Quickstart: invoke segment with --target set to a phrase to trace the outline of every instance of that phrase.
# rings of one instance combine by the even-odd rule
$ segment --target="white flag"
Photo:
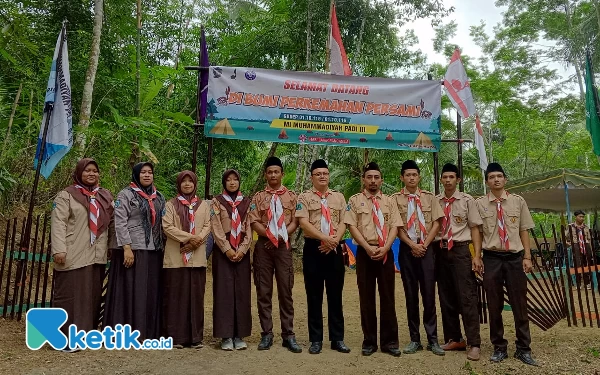
[[[71,148],[73,143],[72,119],[71,90],[68,55],[66,35],[66,26],[63,27],[57,41],[54,53],[50,75],[46,91],[44,114],[38,139],[38,143],[34,163],[34,168],[37,168],[37,163],[41,160],[41,174],[47,179],[60,160],[66,155]],[[44,127],[48,116],[50,116],[44,152],[43,156],[40,159],[40,151],[43,139]],[[61,47],[61,39],[63,43]]]
[[[455,108],[463,118],[467,118],[475,113],[475,107],[470,86],[470,82],[468,78],[460,57],[460,53],[457,48],[452,55],[451,60],[444,78],[444,85],[448,93],[448,95]]]
[[[344,75],[348,76],[352,75],[352,71],[349,65],[349,63],[342,41],[335,9],[335,5],[333,5],[332,9],[330,33],[330,67],[329,65],[330,74],[339,75]]]
[[[475,145],[478,151],[480,161],[479,163],[481,170],[487,170],[488,162],[485,147],[483,135],[483,130],[481,126],[480,119],[477,113],[475,119],[476,124],[475,131],[474,130],[475,135],[474,140],[475,138]]]

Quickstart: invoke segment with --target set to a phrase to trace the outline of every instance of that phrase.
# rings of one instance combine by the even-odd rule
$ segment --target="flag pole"
[[[439,152],[434,152],[433,155],[434,180],[434,191],[436,195],[440,194],[440,189],[439,184],[440,184],[439,163]],[[427,75],[428,80],[432,80],[432,74],[429,72]],[[441,145],[440,143],[440,147],[441,149]]]
[[[457,110],[457,135],[458,143],[457,141],[458,161],[458,166],[459,174],[461,178],[459,185],[459,191],[464,192],[464,184],[463,167],[462,136],[462,119],[460,115]]]
[[[34,180],[29,203],[28,212],[26,219],[25,227],[21,242],[20,251],[28,252],[31,238],[32,221],[36,195],[38,189],[42,165],[44,161],[44,154],[46,150],[46,142],[54,103],[46,103],[44,110],[47,114],[44,124],[39,153],[37,158],[37,162]],[[56,62],[55,87],[55,95],[57,92],[56,88],[59,77],[59,70],[62,70],[62,61],[63,47],[66,36],[66,19],[62,25],[59,49]],[[24,279],[26,272],[21,272],[20,277]],[[28,259],[24,259],[21,262],[23,266]],[[20,271],[23,271],[22,266]]]
[[[326,73],[330,73],[329,65],[330,65],[331,42],[332,24],[331,26],[332,20],[332,16],[334,5],[334,0],[330,0],[329,20],[328,33],[326,43],[326,52],[325,69]]]

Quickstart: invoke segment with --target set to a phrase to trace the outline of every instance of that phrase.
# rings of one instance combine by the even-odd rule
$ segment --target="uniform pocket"
[[[506,211],[505,212],[506,222],[507,226],[514,228],[518,228],[520,223],[520,212],[517,210],[508,210]]]

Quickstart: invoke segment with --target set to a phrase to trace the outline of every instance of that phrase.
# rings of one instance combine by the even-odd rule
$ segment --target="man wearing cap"
[[[303,349],[297,344],[293,330],[293,316],[294,312],[292,294],[294,275],[292,254],[290,239],[297,226],[295,215],[297,200],[296,194],[282,185],[283,171],[283,166],[280,159],[276,157],[271,157],[266,160],[264,172],[267,183],[267,187],[253,196],[250,208],[249,217],[252,229],[257,233],[259,237],[255,247],[253,258],[254,280],[256,288],[259,318],[262,330],[262,338],[257,350],[269,350],[273,343],[272,302],[273,284],[273,273],[276,277],[283,343],[284,347],[295,353],[300,353]]]
[[[591,265],[591,256],[593,256],[591,245],[591,234],[588,226],[584,224],[585,214],[581,209],[574,212],[575,222],[568,225],[565,231],[565,237],[568,246],[571,246],[574,266],[578,268]],[[590,273],[583,273],[583,280],[588,289],[591,289],[590,277]],[[582,277],[580,273],[576,272],[577,285],[581,285]]]
[[[423,349],[420,338],[419,296],[419,289],[423,300],[423,320],[428,342],[427,349],[437,355],[443,356],[445,353],[438,343],[437,330],[437,319],[435,303],[435,263],[432,243],[440,227],[440,222],[444,215],[437,199],[432,193],[419,189],[420,175],[420,169],[414,160],[407,160],[402,164],[401,173],[401,179],[406,186],[400,191],[391,196],[397,207],[402,219],[406,223],[405,227],[398,231],[401,242],[399,254],[400,268],[406,299],[406,306],[409,332],[411,341],[403,351],[406,354],[412,354]]]
[[[395,306],[395,270],[393,253],[389,251],[396,236],[398,228],[404,226],[393,201],[380,190],[383,180],[379,166],[374,162],[370,162],[363,169],[362,182],[366,188],[363,192],[354,195],[350,198],[344,219],[354,240],[358,244],[356,256],[356,269],[361,315],[361,324],[364,337],[362,347],[362,355],[369,356],[377,351],[376,283],[378,287],[380,301],[380,345],[382,352],[388,353],[394,356],[400,356],[401,352],[398,346],[398,327]]]
[[[435,271],[443,325],[444,341],[443,350],[466,350],[467,342],[470,348],[467,354],[467,359],[477,361],[480,357],[480,346],[481,342],[476,279],[473,270],[472,258],[469,246],[472,242],[476,246],[480,246],[480,237],[479,226],[482,222],[473,197],[458,190],[457,185],[460,181],[459,171],[456,165],[448,163],[443,166],[441,173],[441,180],[445,192],[436,196],[444,212],[441,228],[434,243],[435,257]],[[459,316],[461,314],[467,340],[465,344],[461,331]],[[477,249],[475,253],[480,253],[481,249]]]
[[[507,350],[508,341],[504,339],[504,328],[502,316],[504,305],[504,288],[506,288],[514,319],[517,339],[514,357],[526,364],[538,365],[531,355],[530,344],[531,340],[527,310],[527,273],[531,272],[532,265],[528,230],[535,226],[525,200],[520,196],[509,193],[503,189],[507,180],[503,168],[497,163],[490,163],[485,172],[486,183],[491,192],[475,201],[482,221],[480,228],[482,235],[482,246],[475,246],[475,250],[482,249],[483,261],[480,254],[476,253],[473,262],[474,270],[483,275],[483,281],[487,299],[489,316],[490,339],[495,348],[490,360],[499,363],[508,357]]]
[[[346,204],[343,194],[329,189],[329,170],[327,164],[324,160],[320,159],[313,162],[310,169],[313,188],[299,195],[295,215],[303,232],[305,239],[303,254],[303,269],[307,299],[309,339],[311,343],[309,354],[317,354],[321,352],[323,339],[323,317],[322,310],[324,285],[327,291],[328,321],[329,340],[331,341],[331,349],[344,353],[349,353],[350,349],[344,344],[344,319],[342,307],[342,294],[344,283],[345,268],[342,250],[339,244],[343,237],[346,227],[343,221]]]

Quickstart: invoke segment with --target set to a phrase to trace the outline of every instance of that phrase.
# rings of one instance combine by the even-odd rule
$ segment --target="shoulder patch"
[[[252,211],[256,210],[256,205],[255,203],[251,203],[250,207],[250,211]]]
[[[166,207],[163,207],[163,208],[161,212],[161,217],[164,217],[166,214]]]
[[[117,199],[114,203],[114,207],[117,208],[121,205],[121,203],[120,199]]]
[[[52,210],[53,210],[57,207],[57,203],[55,202],[53,202],[52,205]]]
[[[346,211],[350,211],[351,209],[351,205],[352,204],[348,203],[346,209]]]
[[[215,216],[215,212],[214,207],[211,207],[210,212],[210,217],[211,217]]]
[[[302,210],[302,206],[303,207],[301,202],[298,202],[296,206],[296,210]]]

